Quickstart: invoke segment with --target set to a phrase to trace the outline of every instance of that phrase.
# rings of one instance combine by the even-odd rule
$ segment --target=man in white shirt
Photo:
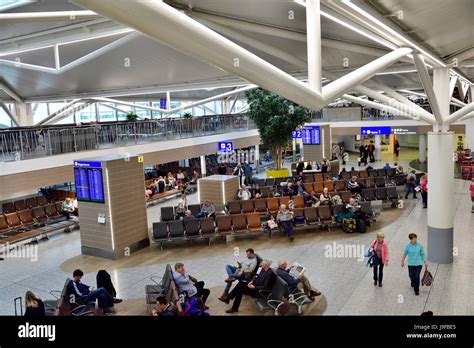
[[[250,192],[245,185],[242,185],[242,186],[238,193],[238,198],[241,200],[247,200],[251,199],[251,194]]]

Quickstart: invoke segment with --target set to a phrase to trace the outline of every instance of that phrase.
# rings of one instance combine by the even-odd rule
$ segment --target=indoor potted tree
[[[139,118],[137,114],[131,111],[126,114],[126,121],[133,122],[137,121]]]
[[[274,160],[274,170],[267,170],[267,177],[284,177],[289,176],[288,169],[282,169],[282,163],[285,155],[284,150],[291,140],[292,132],[305,123],[311,120],[311,114],[307,109],[277,95],[268,91],[259,88],[251,90],[245,92],[246,97],[249,105],[248,115],[255,123],[259,131],[261,139],[264,145],[268,147]]]

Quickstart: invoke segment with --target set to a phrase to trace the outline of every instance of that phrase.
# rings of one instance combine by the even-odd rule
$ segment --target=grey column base
[[[453,228],[439,228],[428,226],[428,261],[441,264],[449,264],[453,262]]]
[[[126,256],[123,249],[117,249],[114,251],[106,250],[85,246],[81,246],[81,251],[83,255],[88,255],[103,258],[115,260]],[[148,247],[151,244],[148,238],[143,239],[129,246],[129,250],[130,254],[144,248]]]

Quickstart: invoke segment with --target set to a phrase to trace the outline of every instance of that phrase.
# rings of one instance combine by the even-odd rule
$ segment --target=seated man
[[[185,270],[183,263],[179,262],[175,264],[175,270],[173,273],[173,278],[177,286],[180,293],[184,293],[188,298],[201,298],[206,310],[208,308],[205,304],[208,297],[210,293],[210,290],[204,288],[204,282],[200,281],[190,276]]]
[[[226,265],[225,267],[228,277],[225,281],[227,283],[223,293],[219,299],[223,301],[227,298],[228,294],[233,282],[236,280],[244,280],[250,278],[252,273],[255,269],[257,265],[257,259],[254,251],[251,247],[246,250],[246,258],[242,261],[237,261],[238,267],[231,265]]]
[[[349,200],[349,202],[346,206],[346,211],[349,212],[354,213],[359,210],[360,210],[361,206],[360,206],[355,198],[351,197]]]
[[[348,181],[347,186],[349,191],[354,194],[360,194],[362,189],[357,181],[357,177],[354,176]]]
[[[294,233],[292,221],[293,219],[293,212],[287,209],[286,205],[285,204],[281,204],[277,214],[277,221],[284,231],[287,236],[289,237],[290,241],[294,241]]]
[[[186,210],[184,216],[182,220],[184,221],[191,220],[195,219],[195,217],[193,216],[191,211],[190,210]]]
[[[245,185],[242,185],[241,189],[238,192],[238,198],[241,200],[247,200],[251,199],[251,194],[250,192]]]
[[[203,218],[204,217],[214,217],[216,212],[214,204],[208,201],[205,201],[204,204],[202,204],[200,212],[204,214]]]
[[[159,295],[156,300],[155,309],[153,309],[151,314],[154,316],[161,316],[165,317],[172,316],[177,316],[178,314],[178,310],[176,306],[172,303],[169,303],[164,295]]]
[[[69,295],[70,293],[69,301],[72,303],[76,302],[80,297],[87,296],[87,302],[94,302],[97,298],[99,307],[102,309],[104,314],[111,313],[115,312],[109,307],[113,307],[114,301],[113,297],[102,287],[94,290],[93,287],[91,287],[82,283],[81,280],[84,274],[81,270],[77,269],[73,273],[73,279],[67,284]]]
[[[307,202],[309,206],[313,207],[317,207],[321,204],[320,203],[319,199],[315,191],[313,190],[309,196],[307,196]]]
[[[74,213],[74,207],[72,199],[68,197],[65,200],[62,204],[62,209],[61,213],[68,219],[72,218],[69,216]]]
[[[289,273],[292,268],[288,268],[288,264],[286,260],[280,260],[278,263],[278,267],[276,270],[276,274],[282,278],[288,285],[290,293],[293,293],[297,291],[302,290],[313,302],[316,297],[322,294],[318,291],[313,290],[309,281],[304,275],[304,270],[300,273],[297,279],[296,279]]]
[[[242,298],[244,294],[250,295],[252,297],[257,297],[260,290],[270,290],[273,284],[275,277],[275,273],[270,269],[271,261],[264,259],[261,264],[261,268],[260,272],[256,275],[250,283],[244,282],[239,282],[229,294],[226,299],[221,300],[228,304],[232,300],[234,300],[232,307],[225,312],[230,313],[238,312]]]
[[[391,165],[390,167],[389,163],[386,163],[384,167],[382,168],[385,169],[391,169]]]

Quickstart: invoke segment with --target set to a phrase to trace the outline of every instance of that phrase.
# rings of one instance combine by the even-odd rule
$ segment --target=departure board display
[[[76,189],[77,199],[80,201],[84,201],[101,203],[105,202],[104,196],[103,181],[101,162],[79,161],[74,161],[74,169]]]
[[[320,127],[318,126],[304,126],[302,130],[302,136],[303,144],[307,144],[320,145]]]

